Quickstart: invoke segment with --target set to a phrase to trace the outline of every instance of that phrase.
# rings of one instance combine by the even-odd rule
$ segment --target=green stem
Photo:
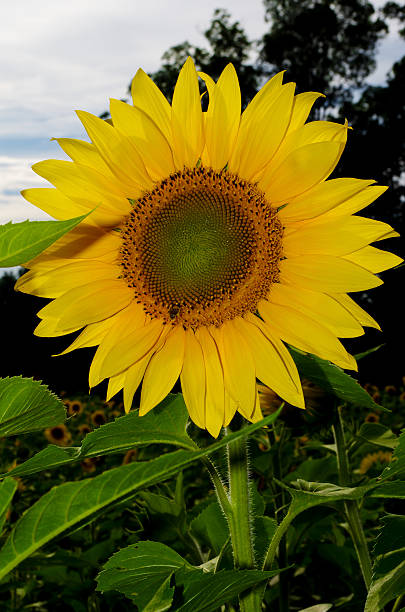
[[[293,519],[294,515],[288,512],[282,521],[278,526],[275,532],[271,541],[264,560],[262,570],[264,571],[271,570],[276,556],[279,545],[282,539]]]
[[[228,458],[229,492],[230,511],[228,519],[236,569],[255,569],[255,563],[251,525],[253,518],[251,507],[248,472],[247,441],[241,438],[228,444]],[[261,608],[261,596],[255,589],[241,594],[239,599],[241,612],[259,612]]]
[[[284,426],[281,430],[277,447],[274,426],[269,433],[269,438],[272,446],[275,451],[273,457],[273,474],[278,481],[282,481],[283,475],[281,464],[281,452],[285,436],[285,431]],[[279,599],[278,597],[279,612],[288,612],[289,608],[289,589],[288,574],[283,572],[279,576]],[[284,518],[285,514],[286,501],[285,490],[275,483],[274,487],[276,492],[275,499],[275,503],[276,517]],[[278,557],[279,567],[285,568],[288,564],[288,558],[286,541],[285,537],[280,539],[278,547]]]
[[[404,596],[402,595],[398,595],[400,596],[396,599],[392,608],[392,612],[398,612],[402,601]]]
[[[344,503],[346,517],[350,528],[351,535],[367,590],[369,589],[372,578],[372,565],[367,543],[360,517],[358,505],[356,500],[349,500]],[[341,486],[350,486],[351,479],[341,412],[341,408],[337,408],[337,417],[333,426],[333,430],[337,453],[339,480]]]

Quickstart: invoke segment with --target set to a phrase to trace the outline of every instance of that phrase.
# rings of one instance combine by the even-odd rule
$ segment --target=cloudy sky
[[[83,131],[73,109],[82,109],[98,114],[107,109],[109,97],[120,98],[125,96],[128,84],[139,65],[149,73],[159,67],[162,53],[171,46],[187,39],[193,44],[204,44],[202,32],[208,27],[214,8],[219,7],[228,9],[234,19],[239,20],[252,40],[259,38],[265,30],[262,0],[206,0],[202,3],[190,0],[71,0],[67,3],[61,0],[17,0],[2,3],[0,29],[0,224],[10,220],[39,219],[47,217],[22,198],[18,192],[23,188],[46,184],[29,169],[32,164],[43,159],[64,157],[56,143],[49,141],[53,137],[84,137]],[[405,54],[405,44],[394,29],[380,47],[377,70],[368,81],[372,83],[383,83],[387,72],[394,61]],[[377,0],[373,3],[380,6],[385,1]]]

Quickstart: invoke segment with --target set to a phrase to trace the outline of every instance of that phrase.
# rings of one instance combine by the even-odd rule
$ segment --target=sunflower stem
[[[366,588],[369,589],[372,578],[372,565],[368,547],[360,517],[358,505],[356,500],[348,500],[344,503],[345,513],[349,526],[351,535],[356,552]],[[351,480],[343,422],[341,412],[341,407],[338,407],[335,422],[332,427],[336,446],[339,477],[340,486],[351,486]]]
[[[248,469],[247,440],[241,438],[228,444],[228,466],[230,511],[228,516],[228,520],[234,556],[234,564],[236,569],[252,569],[256,568],[254,553],[252,528],[253,516],[250,495],[250,487]],[[259,612],[261,608],[261,593],[254,589],[239,596],[240,608],[242,612]]]

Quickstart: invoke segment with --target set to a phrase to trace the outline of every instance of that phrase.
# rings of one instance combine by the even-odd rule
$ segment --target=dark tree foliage
[[[207,43],[207,49],[194,46],[187,42],[172,47],[162,55],[162,65],[160,69],[151,75],[153,79],[159,86],[170,101],[179,71],[189,55],[193,58],[198,70],[206,72],[216,80],[229,62],[233,63],[242,85],[243,103],[244,107],[257,91],[262,72],[259,66],[252,65],[249,61],[249,55],[253,44],[248,38],[243,28],[237,21],[233,22],[229,13],[222,9],[216,9],[209,27],[204,33]]]
[[[270,30],[264,35],[261,45],[260,58],[268,67],[268,72],[287,69],[288,80],[296,81],[299,91],[318,91],[327,95],[327,104],[331,106],[344,99],[351,98],[352,88],[361,86],[366,78],[375,68],[375,55],[377,42],[387,31],[387,26],[381,18],[376,17],[373,5],[366,0],[264,0],[266,20],[270,21]]]

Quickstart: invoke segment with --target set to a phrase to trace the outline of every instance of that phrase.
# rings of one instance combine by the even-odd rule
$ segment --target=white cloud
[[[0,223],[3,224],[11,220],[14,222],[22,221],[28,219],[32,220],[49,219],[50,217],[26,201],[19,192],[24,187],[44,187],[46,182],[30,170],[30,165],[27,161],[20,157],[9,157],[0,155]]]

